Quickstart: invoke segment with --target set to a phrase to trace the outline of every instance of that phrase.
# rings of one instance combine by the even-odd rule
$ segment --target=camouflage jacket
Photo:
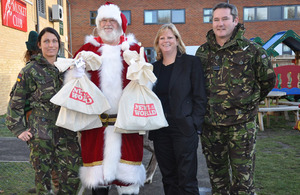
[[[207,113],[204,121],[208,124],[226,126],[246,122],[254,118],[257,114],[259,102],[265,98],[270,90],[275,86],[276,76],[275,74],[269,58],[265,50],[257,44],[247,39],[243,36],[244,32],[244,28],[242,24],[238,24],[236,27],[232,36],[222,47],[217,44],[213,30],[210,30],[207,34],[207,42],[199,47],[196,53],[196,56],[200,57],[205,73],[207,96],[208,96]]]
[[[55,105],[50,102],[50,99],[61,89],[63,81],[63,74],[59,73],[58,69],[52,65],[40,54],[33,56],[28,64],[22,69],[18,75],[17,80],[10,94],[10,99],[7,111],[6,124],[9,130],[10,130],[17,136],[29,128],[31,128],[31,132],[36,138],[47,139],[52,139],[52,131],[56,128],[55,123],[59,110],[59,106]],[[28,122],[26,122],[24,107],[29,104],[32,111]]]

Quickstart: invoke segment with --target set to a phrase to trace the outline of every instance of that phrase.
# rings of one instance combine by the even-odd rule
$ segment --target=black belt
[[[99,116],[104,127],[107,127],[109,125],[113,126],[115,123],[117,118],[117,114],[110,114],[112,115],[104,113]]]

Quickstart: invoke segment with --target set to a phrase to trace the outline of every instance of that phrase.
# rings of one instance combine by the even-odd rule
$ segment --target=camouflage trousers
[[[212,187],[212,193],[215,195],[243,195],[245,194],[250,195],[254,194],[254,183],[253,179],[255,162],[255,152],[257,128],[256,120],[252,120],[252,121],[231,126],[218,126],[204,125],[204,129],[201,137],[201,141],[204,155],[205,155],[211,183]]]
[[[76,136],[76,132],[73,137],[68,133],[58,137],[56,135],[56,139],[51,140],[47,140],[35,139],[29,141],[30,153],[30,161],[35,171],[35,182],[37,194],[50,194],[51,188],[51,181],[52,173],[55,172],[59,182],[57,194],[66,194],[75,195],[78,189],[80,182],[79,176],[78,175],[79,167],[82,166],[81,153],[80,145]]]

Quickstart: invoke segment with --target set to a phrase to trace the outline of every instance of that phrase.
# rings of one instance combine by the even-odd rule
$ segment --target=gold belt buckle
[[[103,119],[101,120],[102,122],[104,127],[107,127],[108,125],[109,119],[109,115],[105,113],[104,113],[100,115],[100,119]],[[102,118],[102,116],[105,116],[105,118]]]

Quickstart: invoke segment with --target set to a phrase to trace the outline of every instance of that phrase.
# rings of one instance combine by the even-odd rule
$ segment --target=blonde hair
[[[165,24],[161,26],[156,35],[154,42],[154,48],[157,54],[156,59],[157,60],[161,60],[163,56],[162,57],[162,53],[159,47],[159,39],[162,33],[169,29],[169,31],[170,29],[176,38],[178,42],[178,49],[182,54],[186,53],[185,45],[183,41],[182,40],[181,36],[175,25],[171,23],[168,24]]]

